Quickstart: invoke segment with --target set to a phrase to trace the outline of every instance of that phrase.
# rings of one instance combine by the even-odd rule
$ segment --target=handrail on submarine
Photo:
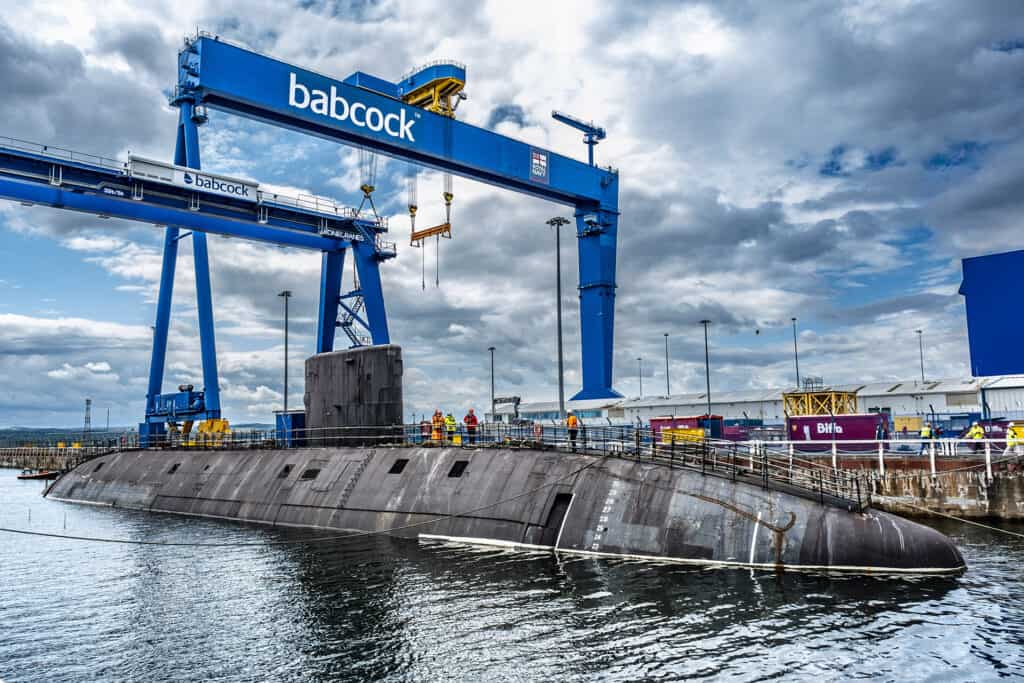
[[[861,475],[790,455],[773,453],[770,449],[716,439],[674,439],[661,443],[650,429],[631,426],[585,426],[573,441],[564,427],[491,423],[481,424],[473,436],[460,427],[458,443],[445,434],[438,436],[429,426],[421,423],[389,426],[360,426],[313,429],[236,431],[225,434],[167,434],[160,442],[150,438],[149,450],[208,449],[223,450],[354,447],[436,447],[538,449],[636,461],[693,471],[786,493],[852,512],[865,511],[871,504],[871,485]],[[130,433],[122,436],[115,448],[80,455],[75,465],[121,450],[138,450],[138,434]]]

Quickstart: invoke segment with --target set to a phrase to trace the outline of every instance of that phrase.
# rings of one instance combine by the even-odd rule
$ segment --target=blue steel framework
[[[579,241],[580,301],[583,386],[573,399],[619,397],[611,387],[612,371],[618,172],[582,163],[473,126],[402,103],[397,97],[413,82],[408,77],[396,85],[359,72],[340,82],[203,35],[187,42],[179,57],[179,82],[171,102],[180,109],[174,160],[177,165],[200,169],[198,126],[205,122],[207,105],[491,184],[574,207]],[[396,254],[378,241],[381,223],[275,202],[276,197],[261,198],[257,205],[132,177],[129,168],[96,158],[81,160],[45,147],[34,149],[0,143],[0,197],[168,226],[166,230],[143,435],[163,433],[165,423],[220,417],[220,402],[206,232],[321,250],[322,264],[316,352],[333,351],[339,308],[368,330],[373,344],[390,343],[379,264]],[[204,390],[161,394],[178,242],[191,235],[193,242]],[[340,293],[345,250],[351,248],[361,287],[356,291]],[[346,301],[362,298],[364,314]]]
[[[393,250],[377,239],[384,223],[356,218],[353,213],[331,205],[294,200],[260,192],[256,202],[233,199],[200,190],[169,185],[134,175],[127,164],[20,141],[0,139],[0,197],[22,202],[174,227],[167,229],[161,287],[155,332],[166,339],[170,300],[178,242],[187,236],[197,240],[197,275],[205,271],[205,277],[197,277],[200,314],[206,319],[202,330],[205,390],[159,394],[165,356],[165,343],[155,343],[143,435],[163,433],[166,421],[181,422],[220,416],[209,290],[208,257],[203,252],[206,232],[316,250],[334,258],[348,249],[362,253],[374,253],[381,259],[394,256]],[[177,162],[198,163],[197,152],[189,158],[188,124],[179,126]],[[185,107],[185,116],[192,117],[191,108]]]
[[[179,55],[179,78],[175,102],[196,107],[207,106],[354,146],[533,196],[572,206],[577,222],[583,387],[573,399],[619,397],[612,387],[616,241],[618,217],[618,173],[580,162],[456,120],[403,104],[400,97],[407,80],[396,84],[357,71],[342,82],[202,34],[187,43]],[[379,260],[365,245],[352,247],[365,301],[365,320],[375,344],[387,340],[387,324],[378,268]],[[316,350],[332,350],[339,298],[343,253],[324,253]]]

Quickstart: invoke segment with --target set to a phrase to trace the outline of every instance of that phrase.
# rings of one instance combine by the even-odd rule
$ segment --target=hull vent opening
[[[174,463],[170,468],[168,471],[168,474],[174,474],[179,468],[181,463]]]
[[[285,464],[279,473],[278,478],[287,478],[290,474],[294,466],[293,464]]]
[[[448,474],[448,478],[458,478],[462,476],[466,469],[468,465],[468,461],[461,460],[455,462],[452,467]]]
[[[301,476],[301,480],[312,480],[316,479],[320,472],[320,469],[316,468],[310,468],[305,470],[304,470]]]
[[[408,459],[397,459],[389,470],[388,474],[401,474],[404,470],[408,462]]]

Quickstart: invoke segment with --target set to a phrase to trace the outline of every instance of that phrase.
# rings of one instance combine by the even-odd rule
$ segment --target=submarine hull
[[[854,512],[781,491],[685,469],[615,458],[539,450],[383,447],[379,448],[316,448],[277,450],[146,450],[121,452],[86,462],[57,480],[46,494],[52,499],[286,526],[385,533],[424,540],[486,544],[573,554],[644,559],[707,565],[732,565],[774,569],[839,570],[871,573],[960,573],[967,565],[950,539],[928,527],[879,511]]]

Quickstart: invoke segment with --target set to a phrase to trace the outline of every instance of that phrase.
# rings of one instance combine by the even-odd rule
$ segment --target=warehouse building
[[[891,381],[855,384],[835,385],[824,389],[856,394],[859,412],[885,412],[895,417],[937,417],[982,414],[986,403],[989,416],[1024,420],[1024,375],[960,379]],[[667,396],[579,401],[567,401],[567,406],[588,424],[632,424],[649,421],[652,417],[674,415],[679,416],[704,414],[707,410],[707,395],[703,392]],[[743,420],[768,425],[783,425],[785,420],[782,395],[793,388],[777,388],[716,393],[712,390],[711,413],[721,415],[727,420]],[[518,407],[518,419],[551,423],[558,420],[558,402],[535,403],[521,403]],[[517,417],[512,406],[501,406],[495,413],[499,421],[510,422]]]

